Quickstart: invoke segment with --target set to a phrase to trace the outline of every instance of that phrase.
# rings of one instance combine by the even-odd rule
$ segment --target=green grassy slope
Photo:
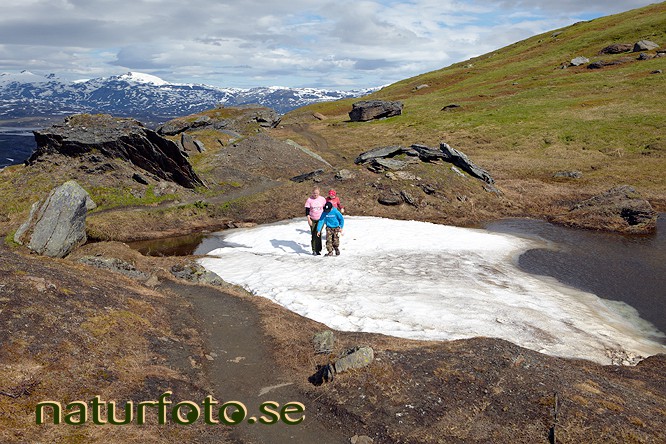
[[[285,124],[303,122],[328,140],[331,148],[346,156],[383,144],[437,143],[442,140],[472,155],[500,179],[520,178],[551,182],[553,172],[562,169],[582,170],[585,178],[578,184],[591,185],[598,189],[623,181],[644,189],[651,198],[660,201],[666,191],[664,176],[666,169],[666,108],[661,92],[666,84],[666,74],[653,73],[666,67],[666,56],[639,62],[637,53],[599,55],[601,49],[615,43],[633,43],[646,38],[666,48],[666,2],[619,14],[597,19],[541,34],[490,53],[441,69],[395,83],[367,97],[371,99],[399,100],[404,103],[403,116],[367,123],[350,123],[347,114],[354,100],[318,104],[297,110],[284,117]],[[564,68],[576,56],[586,56],[590,61],[623,62],[603,69],[588,69],[587,65]],[[329,118],[320,123],[310,117],[316,111]],[[448,104],[459,104],[460,109],[441,111]],[[647,52],[656,57],[657,50]]]

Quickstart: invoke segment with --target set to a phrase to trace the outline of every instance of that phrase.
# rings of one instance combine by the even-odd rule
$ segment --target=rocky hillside
[[[95,397],[149,400],[172,388],[182,398],[201,399],[208,392],[224,398],[224,384],[238,385],[224,370],[265,347],[255,374],[236,369],[255,397],[264,375],[277,376],[295,398],[307,403],[309,418],[339,439],[330,442],[451,442],[664,442],[666,388],[664,355],[650,357],[636,366],[610,366],[550,357],[490,337],[433,344],[366,334],[335,332],[344,347],[369,343],[378,359],[370,366],[317,387],[309,382],[327,362],[313,355],[311,339],[322,326],[219,282],[208,281],[190,258],[147,258],[118,241],[159,238],[303,216],[303,202],[313,186],[336,189],[350,215],[368,215],[466,225],[509,216],[532,216],[589,228],[645,233],[653,229],[657,211],[666,211],[664,136],[666,125],[660,93],[664,86],[662,46],[666,45],[666,3],[552,31],[480,57],[386,87],[363,100],[345,100],[302,107],[283,116],[266,107],[215,107],[174,119],[151,132],[136,121],[105,115],[77,115],[35,133],[41,147],[28,164],[11,166],[0,171],[0,231],[6,239],[0,249],[0,323],[0,368],[0,442],[112,442],[116,441],[256,442],[242,432],[203,425],[183,428],[161,427],[35,427],[34,402],[48,398],[66,401]],[[60,259],[45,259],[14,242],[16,231],[31,214],[33,204],[70,179],[80,185],[97,207],[84,211],[87,243]],[[210,354],[209,333],[235,353],[226,356]],[[237,331],[223,330],[242,305],[244,310]],[[200,300],[225,301],[214,310]],[[312,432],[302,443],[327,438]],[[211,314],[211,323],[193,318]]]

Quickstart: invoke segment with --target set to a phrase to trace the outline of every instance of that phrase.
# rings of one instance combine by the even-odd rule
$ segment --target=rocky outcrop
[[[567,214],[556,216],[550,219],[554,222],[572,226],[629,233],[642,234],[654,232],[658,216],[648,201],[641,197],[639,193],[632,187],[627,185],[623,185],[614,188],[573,205]]]
[[[171,136],[180,134],[186,131],[211,128],[220,131],[226,130],[243,133],[248,124],[257,124],[261,127],[274,127],[278,125],[281,119],[278,113],[272,109],[257,105],[253,106],[244,106],[229,108],[224,108],[230,111],[224,114],[228,117],[211,118],[210,116],[201,116],[193,120],[190,118],[178,118],[170,120],[157,128],[157,134]]]
[[[33,164],[46,154],[59,154],[71,157],[93,152],[97,152],[110,159],[119,159],[130,163],[163,179],[172,181],[186,188],[192,188],[205,184],[196,174],[176,143],[162,137],[132,118],[115,118],[109,115],[95,115],[81,114],[68,117],[62,124],[58,124],[46,129],[34,132],[37,147],[34,154],[25,162],[29,165]]]
[[[306,173],[300,174],[289,179],[294,182],[300,183],[311,180],[320,175],[324,173],[324,169],[319,169]]]
[[[388,169],[397,170],[405,167],[410,162],[405,160],[393,159],[393,157],[404,154],[408,157],[415,157],[424,162],[428,162],[443,161],[451,163],[465,171],[472,176],[484,181],[488,184],[493,184],[494,180],[488,172],[471,162],[465,154],[451,147],[443,141],[438,148],[434,148],[419,144],[414,144],[409,147],[394,146],[382,147],[376,148],[360,154],[355,160],[355,164],[368,164],[371,171],[378,172]]]
[[[366,121],[400,115],[402,112],[403,106],[402,102],[390,101],[373,100],[371,101],[360,101],[353,104],[349,116],[351,121]]]
[[[85,223],[87,211],[97,207],[86,191],[74,181],[68,181],[51,191],[44,201],[37,202],[32,206],[29,217],[15,233],[14,241],[27,247],[38,254],[61,258],[67,256],[73,249],[86,242]]]

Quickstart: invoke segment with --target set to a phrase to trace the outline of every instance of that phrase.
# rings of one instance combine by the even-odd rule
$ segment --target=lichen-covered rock
[[[313,338],[313,344],[315,351],[315,353],[319,354],[330,353],[332,352],[335,340],[334,333],[330,330],[320,332],[316,333]]]
[[[86,242],[85,223],[87,211],[96,206],[86,191],[74,181],[68,181],[51,191],[44,201],[37,202],[32,206],[29,217],[15,233],[14,240],[39,254],[48,256],[61,258],[67,256],[73,249]]]
[[[374,350],[370,347],[358,347],[346,351],[340,358],[335,361],[334,365],[335,373],[340,373],[354,369],[358,369],[369,365],[374,359]]]

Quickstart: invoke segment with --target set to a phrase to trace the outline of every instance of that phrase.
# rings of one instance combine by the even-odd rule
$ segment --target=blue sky
[[[68,80],[116,75],[131,71],[145,72],[176,83],[202,83],[224,87],[280,86],[349,89],[383,85],[436,69],[485,53],[531,36],[577,22],[641,7],[654,2],[642,0],[570,0],[548,1],[526,0],[335,0],[291,0],[287,2],[262,1],[170,0],[3,0],[0,18],[0,72],[16,72],[26,69],[38,74],[54,73]]]

